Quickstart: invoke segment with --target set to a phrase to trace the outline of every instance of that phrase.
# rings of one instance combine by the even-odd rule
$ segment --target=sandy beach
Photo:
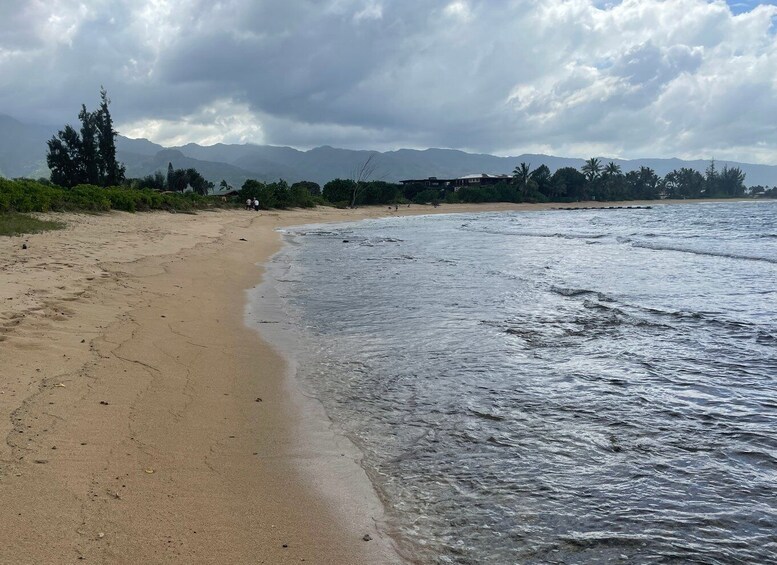
[[[383,508],[359,463],[359,453],[329,428],[322,409],[299,392],[283,357],[244,323],[246,292],[261,282],[261,265],[281,247],[280,226],[346,221],[389,215],[504,210],[552,209],[567,204],[526,205],[488,204],[432,207],[298,210],[278,212],[220,211],[195,214],[156,214],[55,215],[68,224],[64,230],[0,240],[0,437],[0,508],[0,563],[325,563],[400,563],[404,562],[383,522]],[[621,205],[658,204],[630,202]]]

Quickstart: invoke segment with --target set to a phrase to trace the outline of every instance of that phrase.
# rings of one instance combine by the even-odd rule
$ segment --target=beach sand
[[[498,205],[400,208],[399,213],[384,207],[347,210],[323,209],[276,212],[220,211],[192,215],[163,213],[86,215],[56,214],[68,224],[64,230],[0,239],[0,446],[0,563],[33,563],[322,563],[403,563],[385,524],[382,505],[359,464],[359,451],[332,430],[319,404],[301,394],[284,358],[244,323],[247,290],[261,282],[261,265],[282,246],[278,227],[392,215],[552,208],[565,205]]]

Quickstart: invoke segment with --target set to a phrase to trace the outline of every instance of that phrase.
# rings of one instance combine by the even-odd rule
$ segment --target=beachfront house
[[[462,187],[471,186],[475,187],[480,186],[494,185],[500,182],[508,182],[513,178],[508,175],[493,175],[485,173],[473,174],[455,178],[446,178],[430,177],[423,179],[410,179],[399,181],[404,185],[418,185],[428,187],[451,188],[456,191]]]

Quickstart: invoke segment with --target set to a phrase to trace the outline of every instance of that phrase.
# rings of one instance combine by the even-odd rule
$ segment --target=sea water
[[[286,230],[287,247],[273,259],[267,280],[279,294],[285,322],[273,329],[294,336],[297,376],[307,393],[319,398],[336,427],[363,452],[363,465],[388,509],[389,527],[406,555],[421,563],[777,563],[777,202],[766,202],[660,205],[644,210],[596,210],[461,214],[383,219],[343,225],[307,226]]]

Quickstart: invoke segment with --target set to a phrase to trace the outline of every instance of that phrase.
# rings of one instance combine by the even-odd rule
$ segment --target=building
[[[399,181],[404,185],[419,185],[427,187],[436,187],[443,188],[452,187],[454,191],[467,186],[474,187],[494,185],[500,182],[508,182],[513,178],[508,175],[493,175],[482,173],[480,174],[473,174],[455,178],[447,178],[429,177],[425,179],[410,179]]]
[[[494,185],[503,182],[509,182],[513,178],[508,175],[491,175],[484,173],[480,174],[476,174],[468,175],[454,179],[453,179],[452,183],[454,187],[477,186],[483,186]]]

